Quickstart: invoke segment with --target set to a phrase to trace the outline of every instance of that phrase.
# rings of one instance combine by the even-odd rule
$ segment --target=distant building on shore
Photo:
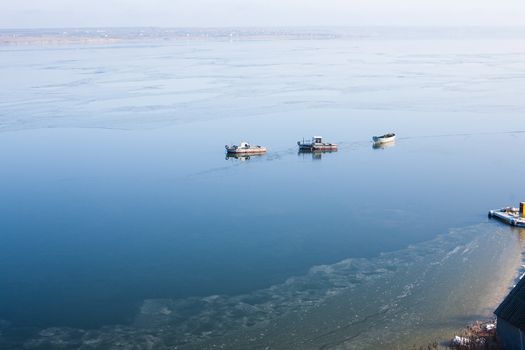
[[[525,278],[522,278],[509,294],[494,312],[497,317],[497,334],[502,346],[504,350],[525,350]]]

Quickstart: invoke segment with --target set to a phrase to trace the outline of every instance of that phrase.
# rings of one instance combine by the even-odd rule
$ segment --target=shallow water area
[[[234,296],[214,295],[203,298],[163,299],[145,300],[131,325],[107,327],[96,330],[53,328],[43,330],[24,345],[29,348],[42,349],[59,345],[68,348],[95,348],[100,349],[140,347],[195,349],[225,348],[230,349],[262,348],[275,349],[394,349],[414,344],[427,344],[449,338],[465,324],[479,318],[489,317],[494,307],[516,277],[516,267],[521,262],[524,243],[523,232],[502,227],[493,223],[486,223],[451,231],[432,240],[373,258],[346,259],[335,264],[315,266],[304,275],[289,278],[283,283],[249,293]]]

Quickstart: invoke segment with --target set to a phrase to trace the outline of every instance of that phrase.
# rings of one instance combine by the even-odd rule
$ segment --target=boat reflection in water
[[[518,237],[519,242],[525,243],[525,228],[521,227],[511,226],[509,227],[510,231],[515,232],[518,236]]]
[[[372,146],[373,149],[386,149],[394,147],[396,145],[395,141],[390,141],[392,142],[382,143],[373,143]]]
[[[227,153],[225,158],[226,160],[235,159],[241,161],[246,161],[251,159],[252,158],[258,158],[263,156],[265,154],[235,154]]]
[[[303,159],[305,158],[307,154],[310,155],[313,160],[320,160],[322,159],[322,155],[326,153],[332,153],[337,152],[337,149],[333,150],[309,150],[301,149],[298,151],[298,155],[303,157]]]

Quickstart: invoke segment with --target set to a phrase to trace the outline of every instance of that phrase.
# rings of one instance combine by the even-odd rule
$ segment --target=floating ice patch
[[[217,295],[180,299],[145,299],[132,326],[110,326],[94,331],[73,330],[68,328],[54,328],[43,330],[32,340],[26,343],[26,348],[43,349],[49,345],[65,348],[98,349],[132,348],[171,349],[245,349],[257,347],[272,349],[358,349],[394,348],[407,342],[424,344],[440,336],[444,339],[458,327],[463,326],[472,317],[489,313],[507,290],[520,264],[522,246],[511,231],[489,224],[485,224],[452,231],[433,240],[370,259],[347,259],[332,265],[313,266],[304,276],[291,277],[283,283],[249,293],[235,296]]]

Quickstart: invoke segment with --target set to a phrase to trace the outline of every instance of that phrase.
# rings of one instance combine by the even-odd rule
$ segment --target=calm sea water
[[[0,47],[0,344],[0,348],[67,349],[164,348],[377,349],[444,339],[473,319],[489,316],[520,272],[525,234],[486,219],[488,209],[517,204],[525,198],[521,179],[525,169],[521,157],[525,136],[525,104],[521,96],[525,83],[525,34],[487,38],[483,35],[452,36],[406,29],[393,35],[363,35],[325,40],[188,41],[164,43],[82,47]],[[317,155],[297,153],[296,141],[316,134],[341,145],[338,152]],[[248,159],[225,158],[224,145],[243,140],[267,146],[268,154]],[[373,149],[370,136],[394,130],[399,136],[393,148]]]

